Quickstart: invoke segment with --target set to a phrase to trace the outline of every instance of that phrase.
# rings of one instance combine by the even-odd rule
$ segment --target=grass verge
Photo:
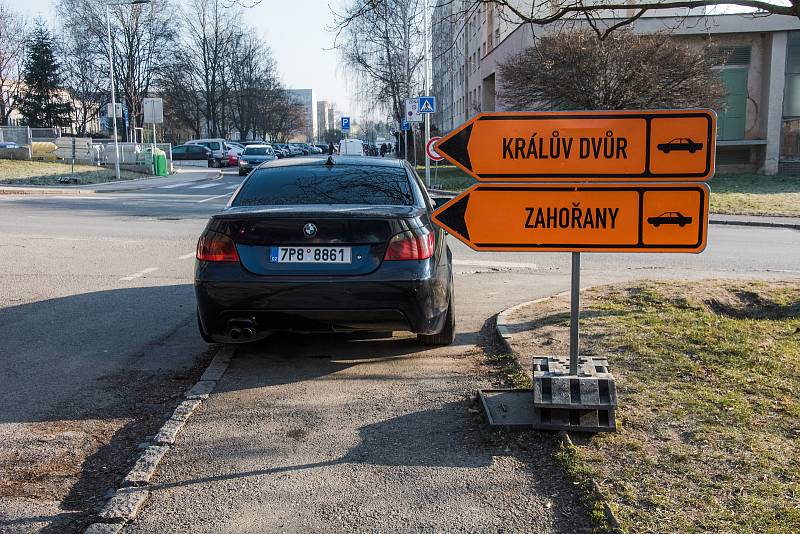
[[[800,176],[768,176],[748,174],[738,174],[734,175],[717,175],[708,182],[711,188],[710,211],[713,213],[743,215],[788,216],[800,216]]]
[[[115,181],[115,172],[113,167],[109,168],[76,164],[73,173],[71,164],[50,162],[31,161],[0,160],[0,184],[13,185],[64,185],[59,183],[59,179],[63,177],[76,177],[79,184],[95,184]],[[142,178],[144,174],[128,171],[121,171],[121,180],[127,180]]]
[[[563,452],[567,472],[581,478],[594,477],[600,484],[625,532],[800,532],[800,349],[800,281],[780,283],[711,281],[687,283],[641,283],[629,288],[602,288],[588,292],[585,318],[582,322],[584,352],[607,355],[616,378],[620,405],[617,414],[619,432],[578,440],[576,450]]]

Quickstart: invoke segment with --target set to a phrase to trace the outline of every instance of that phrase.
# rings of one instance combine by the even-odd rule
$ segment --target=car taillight
[[[238,262],[239,258],[236,246],[232,239],[226,235],[211,231],[206,231],[200,238],[198,242],[196,258],[201,261],[218,262]]]
[[[426,229],[422,228],[414,231],[408,231],[393,236],[389,244],[383,260],[387,261],[414,260],[422,260],[430,258],[433,254],[435,237],[434,233]]]

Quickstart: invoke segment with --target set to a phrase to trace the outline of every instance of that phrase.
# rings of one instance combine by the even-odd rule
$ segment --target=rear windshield
[[[250,177],[232,203],[233,206],[278,205],[340,204],[359,205],[413,205],[413,194],[405,169],[401,167],[335,165],[337,166],[313,165],[301,166],[281,167],[257,170]]]
[[[246,155],[261,156],[266,155],[270,155],[274,152],[271,147],[247,147],[243,154]]]

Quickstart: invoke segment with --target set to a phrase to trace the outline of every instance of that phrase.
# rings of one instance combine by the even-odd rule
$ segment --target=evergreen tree
[[[60,93],[60,68],[55,55],[55,43],[43,20],[38,19],[30,41],[24,67],[23,78],[24,85],[22,102],[20,107],[20,111],[26,124],[32,127],[48,127],[67,126],[70,122],[71,104],[63,99]]]

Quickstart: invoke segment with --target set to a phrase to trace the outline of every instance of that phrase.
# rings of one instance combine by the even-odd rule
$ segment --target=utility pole
[[[424,4],[423,24],[424,32],[424,90],[425,96],[430,96],[429,75],[428,24],[428,0],[423,0]],[[430,158],[425,149],[425,181],[426,187],[430,187],[431,183],[430,174]],[[427,147],[427,144],[430,138],[430,113],[425,113],[425,136],[423,145]]]

